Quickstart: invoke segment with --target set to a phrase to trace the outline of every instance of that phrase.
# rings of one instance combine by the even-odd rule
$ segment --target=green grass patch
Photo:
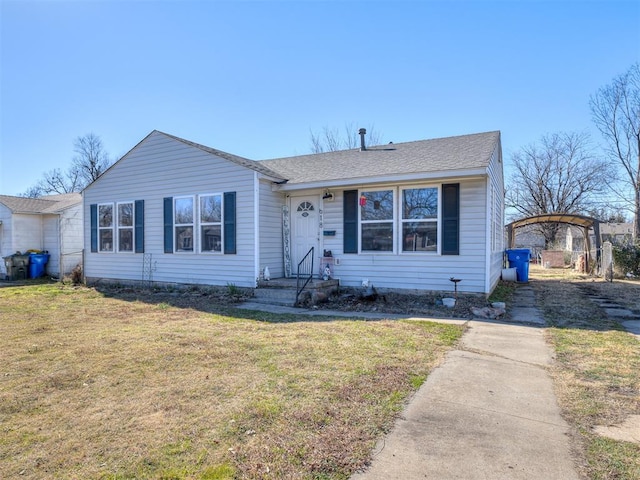
[[[548,338],[556,353],[557,363],[552,370],[557,396],[565,418],[574,427],[577,449],[583,457],[585,478],[605,480],[640,478],[640,445],[611,439],[592,433],[596,426],[620,425],[631,415],[640,414],[640,343],[637,338],[624,331],[614,320],[603,318],[601,312],[587,299],[576,294],[576,286],[568,282],[553,283],[553,292],[549,290],[550,284],[544,285],[544,295],[537,294],[549,322],[563,327],[548,328]],[[564,310],[559,307],[564,303]]]
[[[347,478],[366,463],[377,440],[390,428],[403,404],[462,335],[463,327],[415,321],[366,321],[274,315],[236,310],[228,304],[217,305],[214,298],[191,293],[169,295],[123,289],[101,293],[92,289],[50,283],[0,289],[0,478],[42,478],[169,479],[296,478]]]
[[[516,287],[516,283],[512,282],[499,281],[499,282],[491,294],[488,299],[489,302],[509,302],[514,294]]]

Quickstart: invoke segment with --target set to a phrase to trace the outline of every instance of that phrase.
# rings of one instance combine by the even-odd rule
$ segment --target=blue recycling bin
[[[46,264],[49,262],[50,255],[46,253],[31,253],[29,256],[29,278],[38,278],[44,276]]]
[[[516,268],[517,282],[528,282],[529,269],[529,265],[531,257],[531,251],[528,249],[510,249],[506,251],[510,269],[511,268]]]

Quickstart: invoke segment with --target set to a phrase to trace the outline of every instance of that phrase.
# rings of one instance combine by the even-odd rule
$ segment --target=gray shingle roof
[[[14,213],[35,214],[47,214],[56,213],[67,208],[81,203],[83,197],[78,193],[45,196],[38,198],[31,198],[0,195],[0,203],[4,205]]]
[[[359,179],[395,175],[440,172],[487,168],[500,138],[500,131],[482,133],[370,147],[363,151],[355,149],[260,161],[262,165],[276,172],[282,177],[288,180],[287,184],[301,184],[351,179]]]

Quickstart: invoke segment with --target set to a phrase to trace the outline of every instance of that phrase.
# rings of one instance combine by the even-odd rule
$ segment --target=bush
[[[71,280],[73,284],[74,285],[78,285],[82,283],[82,266],[83,265],[79,264],[75,266],[71,273]]]
[[[627,244],[621,246],[613,245],[613,256],[616,272],[624,275],[631,273],[634,275],[640,275],[640,245]]]

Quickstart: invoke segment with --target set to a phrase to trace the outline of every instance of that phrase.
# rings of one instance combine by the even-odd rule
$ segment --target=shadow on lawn
[[[313,322],[326,322],[352,320],[364,321],[366,318],[348,318],[340,316],[322,315],[307,315],[302,308],[300,314],[274,313],[239,308],[242,303],[251,300],[252,296],[248,293],[242,292],[235,292],[231,293],[225,287],[192,287],[173,291],[135,288],[110,285],[100,285],[93,288],[105,297],[131,302],[142,302],[148,304],[160,306],[165,305],[177,308],[190,309],[211,314],[272,323]]]
[[[605,282],[594,279],[535,279],[530,279],[530,284],[535,292],[537,306],[542,313],[548,326],[564,329],[576,329],[600,331],[626,331],[621,323],[627,319],[623,316],[608,315],[605,309],[591,299],[596,297],[604,299],[614,307],[629,310],[633,316],[640,314],[640,305],[636,302],[640,295],[640,285],[619,286],[613,290]]]

